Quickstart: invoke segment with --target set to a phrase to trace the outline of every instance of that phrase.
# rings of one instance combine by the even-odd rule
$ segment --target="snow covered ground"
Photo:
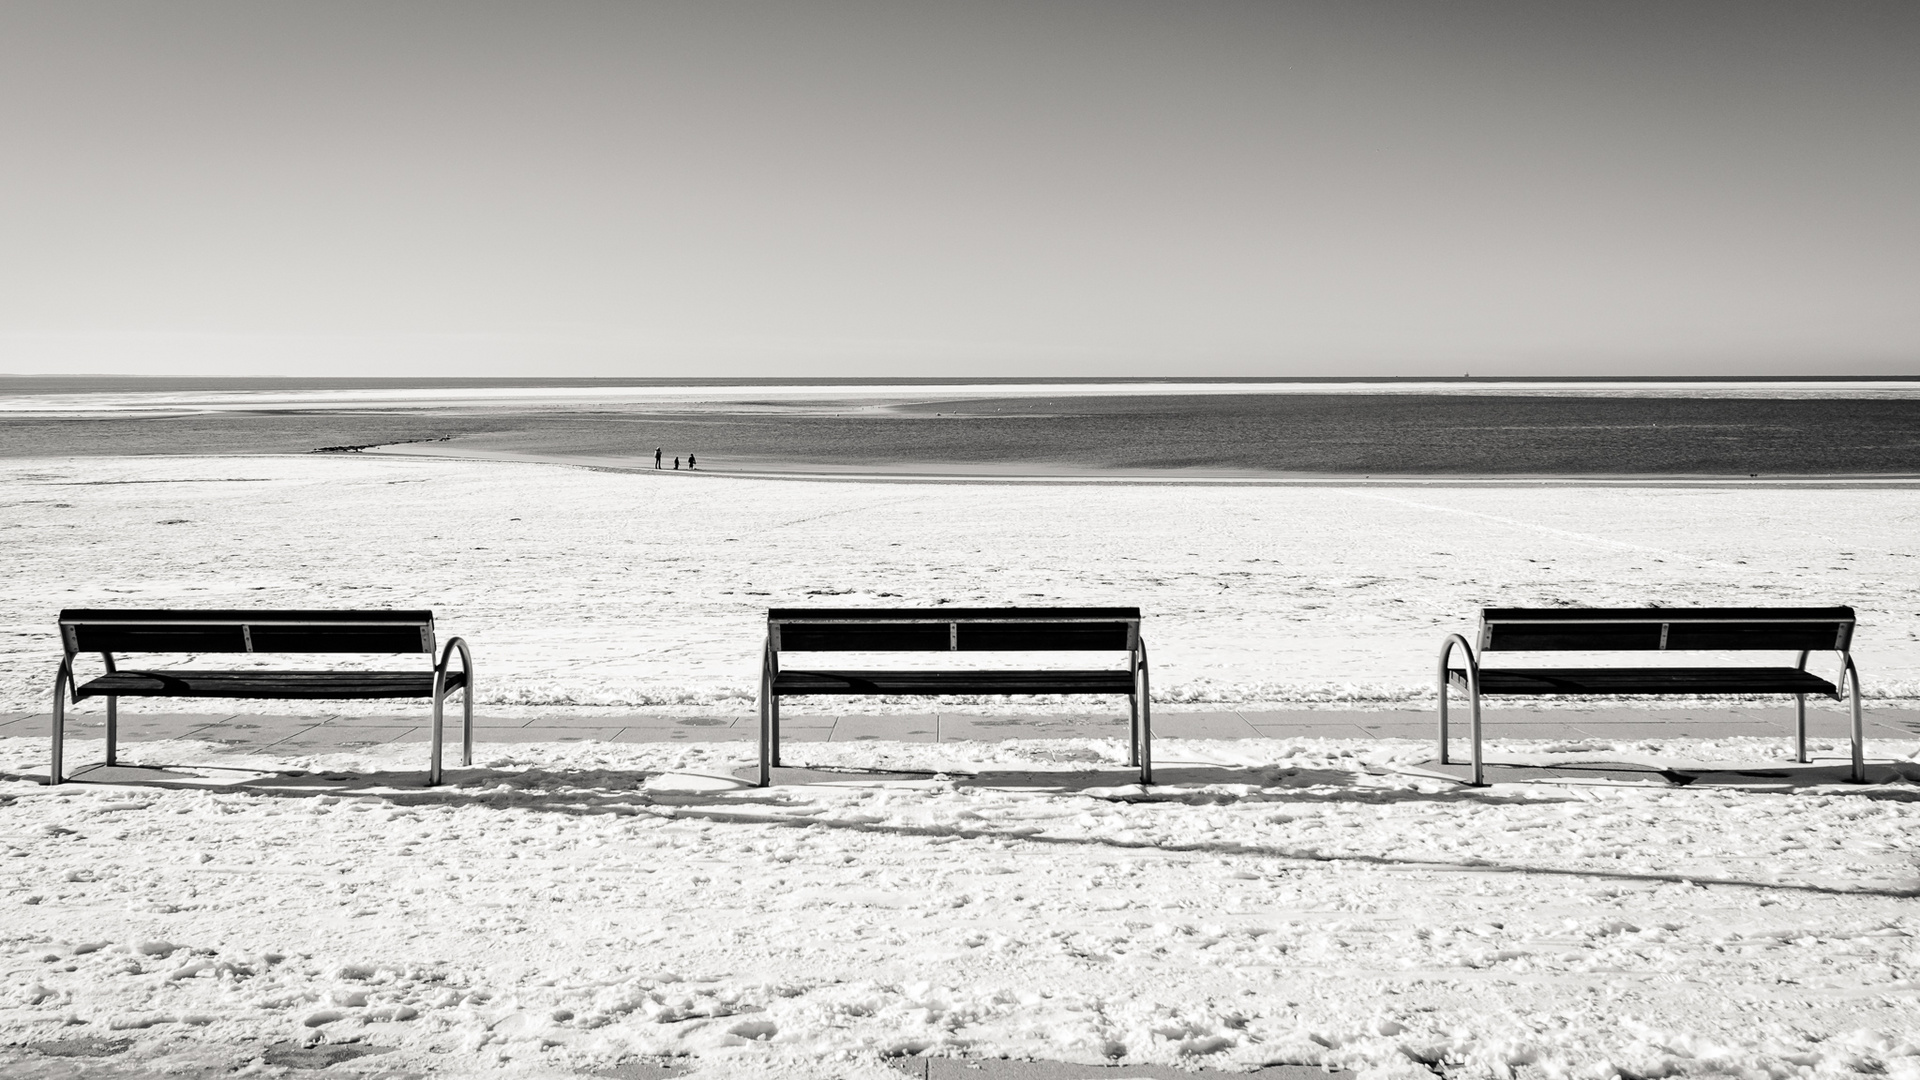
[[[1375,1076],[1663,1077],[1920,1076],[1920,744],[1875,747],[1905,762],[1886,784],[1841,785],[1834,763],[1804,771],[1779,761],[1779,740],[1508,746],[1527,761],[1727,761],[1789,778],[1705,777],[1695,784],[1510,784],[1474,791],[1417,772],[1424,745],[1355,748],[1339,740],[1168,742],[1160,752],[1164,786],[1131,786],[1116,742],[1063,740],[960,744],[812,744],[814,765],[947,771],[898,779],[816,771],[760,791],[731,778],[737,746],[551,744],[498,748],[449,788],[420,789],[416,746],[293,762],[314,772],[222,790],[0,781],[0,1048],[86,1036],[129,1039],[122,1071],[276,1074],[268,1049],[317,1045],[390,1050],[340,1066],[394,1075],[571,1075],[625,1061],[679,1056],[697,1076],[886,1077],[881,1057],[914,1053],[1213,1065],[1323,1064]],[[39,767],[39,739],[0,739],[0,776]]]
[[[1415,1077],[1889,1076],[1920,1080],[1920,744],[1875,740],[1876,784],[1839,784],[1836,766],[1792,767],[1779,738],[1503,744],[1500,759],[1737,765],[1682,788],[1629,769],[1623,782],[1502,784],[1476,792],[1418,769],[1428,745],[1302,739],[1156,743],[1162,786],[1131,786],[1116,741],[807,744],[809,764],[930,774],[803,773],[766,792],[740,785],[741,744],[493,744],[447,788],[422,790],[418,743],[305,759],[221,754],[217,747],[142,742],[140,756],[261,769],[239,787],[127,781],[43,788],[46,746],[38,731],[0,747],[0,1063],[14,1075],[74,1075],[20,1047],[65,1039],[128,1040],[114,1068],[193,1075],[283,1071],[288,1047],[383,1049],[331,1069],[393,1075],[568,1075],[621,1062],[681,1056],[700,1076],[888,1076],[883,1056],[913,1053],[1251,1065],[1289,1061]],[[475,645],[485,711],[746,710],[765,607],[793,603],[1120,603],[1146,609],[1158,695],[1167,702],[1370,704],[1425,695],[1438,637],[1490,603],[1853,603],[1863,614],[1857,654],[1871,698],[1920,698],[1920,492],[1901,489],[1099,487],[801,482],[364,457],[13,461],[1,463],[0,710],[44,711],[61,606],[426,606]]]
[[[484,706],[749,709],[767,606],[810,604],[1126,604],[1144,609],[1159,701],[1240,705],[1404,701],[1431,695],[1433,657],[1444,631],[1469,628],[1478,606],[1493,604],[1852,604],[1862,613],[1855,654],[1870,697],[1920,699],[1920,490],[1620,487],[1239,487],[817,482],[588,470],[547,465],[346,456],[0,460],[0,530],[11,572],[0,577],[0,709],[43,711],[58,650],[52,625],[62,606],[430,606],[443,629],[473,642]]]

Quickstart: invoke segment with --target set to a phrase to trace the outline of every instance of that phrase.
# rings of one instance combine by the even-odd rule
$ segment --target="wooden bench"
[[[281,610],[121,610],[69,609],[62,612],[58,623],[64,651],[54,686],[50,785],[62,784],[64,724],[68,693],[74,704],[91,697],[105,697],[107,708],[105,765],[117,764],[118,700],[123,697],[165,697],[247,699],[349,699],[432,698],[433,706],[432,747],[428,784],[441,783],[443,710],[448,694],[462,692],[464,710],[462,765],[472,764],[472,660],[463,638],[450,638],[434,668],[410,671],[237,669],[213,670],[198,668],[124,670],[116,662],[117,653],[220,654],[433,654],[436,645],[431,611]],[[77,680],[75,665],[80,653],[100,653],[106,673],[83,683]],[[447,670],[455,650],[461,655],[462,670]]]
[[[772,768],[779,765],[779,699],[807,695],[956,695],[1109,694],[1129,697],[1132,746],[1128,765],[1139,767],[1141,784],[1151,783],[1149,677],[1138,608],[932,608],[924,609],[770,609],[760,690],[760,786],[770,785]],[[1062,670],[784,670],[780,664],[784,652],[1058,652],[1103,651],[1127,653],[1124,667]]]
[[[1851,690],[1852,780],[1864,781],[1864,742],[1859,677],[1849,651],[1856,616],[1852,608],[1726,608],[1548,609],[1488,608],[1482,610],[1477,648],[1459,633],[1447,636],[1439,658],[1439,762],[1449,762],[1448,687],[1466,690],[1471,708],[1471,784],[1483,784],[1481,697],[1493,695],[1792,695],[1797,702],[1796,759],[1806,763],[1806,697],[1810,694],[1841,700],[1843,685]],[[1482,667],[1487,653],[1498,652],[1798,652],[1795,666],[1683,666],[1558,668]],[[1809,654],[1829,649],[1839,654],[1841,687],[1805,670]],[[1465,654],[1465,668],[1450,667],[1456,647]]]

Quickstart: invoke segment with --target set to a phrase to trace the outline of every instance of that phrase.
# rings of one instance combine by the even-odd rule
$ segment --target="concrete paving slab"
[[[608,737],[608,741],[629,743],[652,742],[705,743],[710,742],[746,742],[758,740],[757,728],[672,726],[666,725],[635,725],[622,728],[614,735]],[[823,741],[832,728],[789,730],[783,727],[782,741]],[[524,739],[532,737],[523,732],[519,736]]]
[[[620,720],[609,719],[608,725],[618,724],[623,730],[637,734],[651,731],[661,733],[661,737],[693,738],[699,740],[757,738],[758,730],[757,718],[744,721],[733,717],[664,717],[630,716]],[[828,731],[832,728],[832,717],[804,719],[790,723],[783,717],[783,732],[818,726]]]
[[[1128,720],[1121,717],[1088,718],[1043,716],[1035,717],[966,715],[942,713],[938,717],[938,741],[1002,741],[1012,739],[1051,738],[1098,738],[1125,737],[1129,728]]]
[[[519,728],[527,726],[533,722],[531,718],[523,717],[505,717],[476,715],[473,722],[476,730],[483,728]],[[461,713],[456,709],[448,709],[447,714],[450,720],[457,720]],[[608,726],[621,726],[622,721],[607,721]]]
[[[780,746],[786,746],[791,742],[833,742],[833,728],[788,728],[784,726],[780,730]],[[760,742],[760,732],[755,730],[739,735],[739,742]],[[717,738],[713,742],[723,742]]]
[[[1345,723],[1410,724],[1433,724],[1436,713],[1433,708],[1420,709],[1384,708],[1380,709],[1350,709],[1234,710],[1240,717],[1257,726],[1293,724],[1318,725]]]
[[[1489,740],[1509,740],[1600,739],[1642,737],[1621,733],[1618,729],[1621,725],[1583,725],[1509,721],[1500,723],[1483,722],[1483,737]],[[1470,728],[1465,722],[1450,722],[1450,739],[1457,743],[1470,741]],[[1657,725],[1643,725],[1647,729],[1668,737],[1681,734],[1680,729]],[[1428,730],[1423,737],[1429,739],[1437,739],[1437,726]]]
[[[148,713],[131,710],[123,706],[119,712],[119,729],[124,732],[138,728],[156,731],[187,731],[213,723],[222,722],[233,718],[235,714],[230,712],[184,713]],[[90,725],[105,727],[105,711],[101,710],[67,711],[65,721],[69,729],[78,726]],[[50,724],[51,716],[47,713],[39,713],[29,718],[29,722],[44,726]]]
[[[1437,721],[1430,719],[1424,723],[1370,723],[1362,722],[1356,725],[1368,735],[1377,738],[1414,739],[1434,738],[1437,733]]]
[[[345,728],[317,725],[261,748],[280,752],[295,751],[313,753],[359,749],[401,741],[426,741],[430,736],[430,726],[359,727]],[[457,732],[446,743],[458,746]]]
[[[198,732],[217,730],[234,735],[252,734],[256,737],[265,738],[276,741],[290,731],[324,724],[326,718],[313,716],[233,715],[218,719],[195,730]],[[122,731],[130,730],[123,716],[121,727]]]
[[[557,742],[612,741],[626,729],[619,726],[604,727],[569,727],[506,729],[490,729],[484,741],[476,728],[475,742]]]
[[[282,723],[261,723],[251,719],[244,722],[232,722],[211,724],[193,731],[192,739],[218,744],[233,751],[249,751],[263,749],[320,727],[310,718],[287,718]]]
[[[35,715],[29,712],[0,714],[0,737],[18,734],[17,732],[8,730],[11,725],[23,724]]]
[[[835,724],[801,723],[792,723],[782,717],[780,725],[781,739],[804,737],[819,740],[830,740],[835,729]],[[744,724],[726,730],[739,738],[757,740],[759,733],[758,721],[750,724]]]
[[[1352,722],[1338,721],[1318,724],[1288,723],[1267,725],[1257,724],[1250,725],[1260,737],[1276,739],[1303,738],[1328,738],[1351,739],[1373,738],[1377,736]]]
[[[363,715],[336,715],[312,718],[329,727],[345,728],[408,726],[420,724],[431,724],[432,715],[430,710]],[[450,727],[457,727],[461,721],[461,713],[456,709],[449,709],[443,715],[443,722]],[[476,720],[476,729],[480,726]]]
[[[936,742],[940,731],[936,714],[907,714],[902,715],[844,715],[839,717],[833,729],[831,740],[837,742],[875,740],[906,742]],[[783,717],[782,728],[783,742],[787,728]]]
[[[1238,709],[1234,711],[1251,725],[1260,726],[1297,724],[1311,726],[1346,723],[1365,717],[1384,717],[1392,715],[1385,711],[1357,710],[1302,709],[1272,710]]]
[[[1645,706],[1610,706],[1586,708],[1532,707],[1517,702],[1524,699],[1502,698],[1483,702],[1483,718],[1572,723],[1617,719],[1653,723],[1739,722],[1778,721],[1765,709],[1722,707],[1681,707],[1652,704]],[[1464,699],[1455,698],[1451,712],[1458,716],[1465,711]],[[1782,715],[1790,722],[1792,714],[1789,708]]]
[[[1556,729],[1562,731],[1577,731],[1584,737],[1607,739],[1663,738],[1728,738],[1741,737],[1788,738],[1792,733],[1772,726],[1749,723],[1683,723],[1610,720],[1596,723],[1581,722]]]
[[[1920,716],[1901,717],[1884,715],[1868,712],[1863,717],[1863,725],[1867,730],[1870,738],[1877,734],[1882,736],[1908,739],[1920,737]],[[1810,731],[1817,730],[1810,722]]]
[[[121,746],[161,740],[200,738],[199,732],[215,725],[218,721],[170,722],[152,723],[131,722],[123,716],[119,723],[117,739]],[[67,738],[81,737],[103,739],[105,732],[104,718],[87,718],[77,721],[69,716],[66,727]],[[26,729],[26,733],[43,735],[48,733],[46,728],[36,725]]]
[[[551,715],[530,718],[520,725],[527,728],[544,729],[601,727],[624,728],[629,726],[659,723],[699,726],[728,726],[732,721],[728,718],[700,717],[657,717],[626,715],[589,715],[579,716]]]
[[[1258,731],[1235,711],[1216,712],[1155,712],[1151,718],[1152,733],[1157,737],[1212,739],[1236,739],[1257,737]]]

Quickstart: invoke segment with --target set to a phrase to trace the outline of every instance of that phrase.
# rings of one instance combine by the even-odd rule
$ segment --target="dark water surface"
[[[106,413],[70,417],[15,414],[0,419],[0,456],[283,453],[422,440],[446,440],[447,449],[594,457],[648,457],[657,445],[670,457],[694,452],[708,468],[933,465],[992,469],[1032,465],[1135,472],[1168,469],[1234,473],[1469,475],[1920,475],[1920,398],[1807,396],[1755,397],[1408,394],[1107,395],[947,399],[890,404],[780,400],[726,404],[310,407],[174,414]]]

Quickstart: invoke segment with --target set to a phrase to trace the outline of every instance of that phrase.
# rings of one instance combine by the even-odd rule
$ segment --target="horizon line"
[[[904,376],[832,376],[665,378],[606,376],[374,376],[102,374],[0,373],[0,380],[20,382],[194,384],[206,385],[255,383],[348,386],[456,386],[549,387],[586,386],[679,387],[780,385],[861,386],[1196,384],[1228,385],[1239,384],[1284,385],[1447,383],[1452,384],[1662,384],[1920,382],[1920,374],[1787,375],[1486,375],[1309,376]]]

